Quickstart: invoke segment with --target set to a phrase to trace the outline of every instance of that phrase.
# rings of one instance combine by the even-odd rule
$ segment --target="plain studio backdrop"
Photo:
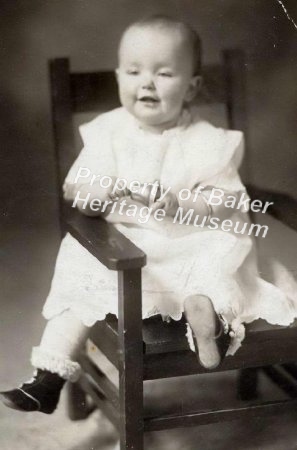
[[[0,0],[1,45],[0,96],[1,174],[0,178],[1,218],[1,267],[0,328],[1,388],[10,387],[31,374],[29,359],[31,345],[37,345],[44,322],[40,317],[41,308],[49,288],[60,237],[58,225],[53,142],[51,126],[47,60],[54,57],[70,56],[72,70],[86,71],[115,68],[117,46],[121,33],[129,23],[142,17],[157,13],[172,14],[189,23],[200,33],[204,47],[203,58],[205,63],[219,62],[221,49],[239,47],[247,53],[248,151],[246,156],[248,164],[247,181],[264,188],[287,193],[297,198],[296,114],[297,110],[296,80],[297,76],[297,29],[287,16],[278,0],[38,0]],[[25,430],[31,419],[1,408],[1,429],[5,429],[2,448],[19,448],[10,441],[20,427]],[[295,0],[284,0],[284,4],[292,18],[297,22],[297,6]],[[38,448],[29,437],[21,449],[43,448],[51,450],[57,447],[41,444]],[[265,448],[295,448],[288,438]],[[246,447],[234,444],[235,448],[262,448],[256,441],[255,446]],[[209,448],[225,448],[219,440]],[[52,418],[41,419],[44,427]],[[205,440],[200,448],[208,448]],[[199,448],[188,446],[192,450]]]

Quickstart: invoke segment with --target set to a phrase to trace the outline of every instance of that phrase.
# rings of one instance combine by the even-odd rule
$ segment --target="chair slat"
[[[120,105],[118,94],[118,89],[115,75],[113,71],[100,71],[102,72],[80,73],[71,73],[70,78],[72,109],[74,113],[101,111],[105,111],[110,110]],[[222,66],[218,65],[209,65],[203,71],[203,81],[201,90],[197,97],[197,103],[202,104],[226,103],[226,78]]]
[[[239,419],[244,420],[278,413],[282,413],[290,411],[295,412],[297,404],[297,399],[291,400],[284,400],[265,402],[257,404],[252,404],[242,407],[236,407],[228,409],[221,409],[206,411],[185,413],[178,415],[177,414],[145,419],[145,431],[156,431],[166,429],[199,425],[235,420]]]
[[[117,369],[119,365],[118,356],[118,343],[117,320],[116,323],[116,328],[110,327],[106,319],[105,321],[101,321],[97,322],[95,326],[91,330],[90,339],[100,350],[109,360]]]
[[[102,392],[111,402],[115,408],[119,408],[119,393],[118,389],[110,380],[88,356],[83,354],[79,358],[78,362],[79,362],[84,372],[89,374]]]
[[[94,382],[84,374],[79,380],[79,384],[84,391],[91,396],[92,400],[96,403],[97,407],[103,411],[103,412],[116,428],[119,428],[119,414],[112,404],[98,388]]]
[[[115,108],[120,105],[118,95],[117,82],[114,73],[110,71],[101,72],[83,73],[72,73],[70,76],[70,80],[72,103],[72,108],[75,113],[95,111],[100,110],[104,111]]]

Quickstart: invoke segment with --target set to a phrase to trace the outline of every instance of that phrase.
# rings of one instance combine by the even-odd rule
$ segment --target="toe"
[[[22,390],[17,389],[10,391],[1,393],[1,400],[5,406],[9,407],[9,408],[21,411],[36,411],[39,409],[39,405],[37,401],[32,397],[28,397]]]

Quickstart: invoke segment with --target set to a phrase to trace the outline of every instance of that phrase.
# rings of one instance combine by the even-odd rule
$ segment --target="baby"
[[[65,199],[73,203],[86,215],[103,215],[148,255],[148,264],[143,270],[143,318],[159,314],[178,320],[185,314],[200,364],[209,369],[216,367],[227,352],[234,354],[244,336],[242,323],[265,315],[261,299],[267,297],[275,302],[275,315],[282,324],[288,324],[292,317],[291,311],[284,311],[285,296],[279,304],[279,290],[260,279],[251,257],[252,242],[249,236],[204,227],[215,217],[223,220],[235,214],[240,221],[246,212],[224,207],[225,202],[212,206],[208,200],[213,186],[222,189],[226,197],[231,194],[236,197],[245,190],[237,171],[242,157],[243,138],[241,132],[219,129],[201,119],[196,109],[189,106],[201,84],[201,49],[199,36],[184,23],[162,16],[151,18],[134,23],[124,32],[119,47],[119,58],[116,73],[122,107],[101,115],[81,128],[84,148],[70,170],[64,184]],[[49,414],[55,410],[59,399],[60,391],[66,380],[76,381],[80,374],[80,366],[75,360],[75,355],[88,336],[89,327],[110,313],[117,315],[116,277],[80,246],[72,236],[66,235],[62,242],[50,293],[42,312],[48,321],[39,346],[33,349],[31,362],[36,369],[33,379],[18,388],[2,393],[3,402],[9,407],[24,411],[38,411]],[[131,182],[136,180],[141,184],[158,180],[167,190],[166,195],[157,197],[151,205],[152,212],[163,211],[161,221],[152,214],[146,224],[140,224],[136,217],[127,213],[131,205],[142,206],[142,199],[117,186],[118,177]],[[185,212],[194,208],[196,225],[175,223],[173,219],[181,206]],[[90,173],[108,176],[111,181],[106,187]],[[93,205],[96,199],[109,204],[105,211]],[[82,167],[89,169],[90,176],[76,177]],[[185,188],[190,195],[180,195]]]

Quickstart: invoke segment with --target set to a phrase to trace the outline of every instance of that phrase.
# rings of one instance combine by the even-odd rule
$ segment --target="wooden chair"
[[[85,394],[90,396],[117,428],[120,434],[121,450],[143,450],[143,433],[147,431],[189,426],[257,416],[283,411],[289,407],[296,408],[297,369],[294,363],[297,359],[297,327],[273,327],[258,321],[248,327],[247,335],[242,347],[234,357],[227,357],[214,372],[240,369],[238,392],[244,401],[240,407],[187,412],[180,409],[169,414],[162,411],[157,415],[143,409],[143,385],[146,380],[209,373],[198,365],[196,356],[189,350],[185,335],[185,321],[165,323],[158,316],[142,322],[141,309],[141,269],[146,263],[146,255],[112,226],[100,218],[88,218],[63,203],[61,193],[62,182],[71,164],[76,157],[73,118],[73,113],[103,111],[118,105],[116,80],[112,72],[84,73],[70,73],[68,58],[50,60],[50,80],[59,192],[61,202],[61,225],[63,232],[69,232],[93,255],[108,268],[118,272],[118,321],[111,315],[103,322],[99,322],[92,328],[91,339],[119,371],[119,389],[115,386],[91,360],[85,352],[79,359],[85,373],[77,384],[71,385],[72,397],[71,418],[83,418],[87,413]],[[204,75],[206,83],[200,96],[200,103],[222,102],[226,105],[230,128],[246,131],[244,60],[242,52],[234,50],[223,52],[223,65],[206,67]],[[282,400],[257,402],[257,373],[260,368],[282,387],[289,397]],[[269,193],[257,191],[255,198],[269,197]],[[292,225],[297,229],[296,213]]]

